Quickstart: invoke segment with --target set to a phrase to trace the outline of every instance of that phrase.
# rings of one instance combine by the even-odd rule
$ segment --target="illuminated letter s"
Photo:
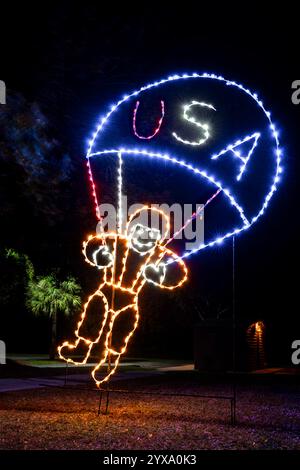
[[[192,101],[190,104],[184,105],[183,119],[191,123],[201,129],[201,136],[198,141],[192,141],[186,140],[182,138],[175,132],[171,134],[179,141],[184,144],[196,146],[201,145],[210,137],[209,128],[208,123],[196,121],[195,117],[191,116],[188,110],[194,106],[198,106],[208,108],[216,111],[216,109],[210,104],[203,102]]]

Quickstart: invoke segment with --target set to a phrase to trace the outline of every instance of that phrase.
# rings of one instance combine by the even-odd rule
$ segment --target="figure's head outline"
[[[129,244],[132,249],[143,255],[152,251],[166,239],[170,231],[170,223],[169,218],[162,210],[155,207],[148,206],[144,206],[139,208],[131,214],[126,225],[125,235],[128,239]],[[153,217],[155,220],[156,224],[161,225],[161,230],[157,225],[153,228]],[[146,233],[148,240],[143,240]]]

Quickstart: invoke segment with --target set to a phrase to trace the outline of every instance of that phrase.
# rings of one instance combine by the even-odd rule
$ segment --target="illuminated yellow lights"
[[[94,252],[92,258],[95,265],[97,265],[98,269],[103,269],[103,268],[111,266],[113,263],[113,257],[111,253],[109,251],[107,247],[102,245]],[[107,263],[103,265],[99,265],[97,262],[97,257],[100,253],[101,254],[107,259]]]
[[[127,250],[122,261],[123,268],[119,280],[119,284],[120,286],[126,269],[126,262],[131,249],[138,253],[140,256],[149,255],[144,264],[146,265],[150,259],[154,249],[159,242],[163,242],[169,233],[170,227],[169,218],[164,213],[164,212],[156,208],[151,208],[145,206],[140,209],[137,209],[130,217],[126,225],[126,234],[128,241]],[[158,229],[151,229],[147,226],[142,225],[140,222],[133,224],[134,219],[142,219],[149,215],[149,211],[152,216],[162,217],[162,226],[163,230],[162,235]],[[151,231],[156,234],[152,241],[145,244],[143,239],[143,235],[149,234]],[[143,270],[143,265],[141,265],[139,270],[137,270],[136,278],[134,280],[132,286],[134,288]],[[142,241],[139,240],[139,234]],[[152,249],[150,244],[150,243],[152,243]]]
[[[109,330],[106,336],[105,343],[105,352],[104,356],[101,360],[92,371],[92,375],[98,387],[104,382],[107,382],[110,378],[112,374],[114,374],[117,368],[122,354],[124,354],[126,350],[128,342],[138,325],[139,315],[138,306],[136,297],[136,304],[127,306],[124,310],[127,310],[131,308],[134,312],[134,323],[132,328],[125,338],[123,340],[123,345],[118,352],[116,351],[110,347],[109,348],[110,339],[113,333],[113,328],[115,320],[120,312],[118,311],[112,312],[111,320],[109,324]],[[108,354],[111,354],[113,357],[113,363],[109,371],[102,380],[98,380],[97,375],[98,372],[107,360]]]
[[[154,264],[150,264],[144,267],[143,276],[144,274],[145,279],[149,281],[149,282],[153,282],[153,280],[152,279],[147,277],[147,271],[151,271],[152,270],[157,274],[159,274],[159,283],[157,283],[155,284],[162,285],[166,275],[166,265],[163,263],[159,263],[158,265]]]
[[[102,334],[105,324],[107,320],[109,310],[109,306],[106,298],[101,291],[102,284],[96,292],[88,298],[88,302],[84,305],[84,309],[82,313],[75,332],[77,339],[74,344],[71,344],[67,341],[58,347],[59,358],[63,359],[76,365],[85,364],[89,357],[91,349],[94,344],[98,342]],[[100,330],[97,336],[96,340],[93,341],[82,337],[79,333],[80,328],[86,316],[86,312],[90,302],[98,295],[102,300],[104,304],[104,315]],[[65,350],[66,353],[68,349],[72,351],[78,346],[81,340],[88,344],[89,346],[85,356],[81,362],[75,361],[69,357],[67,358],[62,354],[62,350]]]
[[[198,106],[216,111],[216,109],[210,104],[203,102],[193,101],[190,104],[184,105],[183,119],[191,123],[200,129],[204,136],[195,141],[190,141],[182,138],[175,132],[172,133],[176,140],[184,144],[194,146],[198,146],[204,144],[208,139],[210,137],[209,126],[207,123],[200,122],[196,120],[194,116],[189,115],[190,108],[194,106]]]
[[[265,335],[265,325],[263,321],[258,321],[251,324],[247,329],[246,335],[247,341],[249,348],[248,353],[249,365],[252,370],[254,370],[265,367],[266,363],[265,356],[265,341],[264,343]]]
[[[170,226],[169,217],[161,210],[154,207],[144,206],[136,210],[130,217],[126,225],[126,233],[130,238],[130,233],[132,233],[131,225],[135,219],[139,219],[143,220],[149,214],[151,219],[156,219],[160,216],[162,219],[162,225],[163,231],[159,238],[163,241],[168,235],[170,230]],[[159,230],[151,228],[150,227],[141,225],[141,229],[146,229],[151,232],[159,232]],[[135,223],[132,228],[135,230]]]
[[[143,266],[143,274],[146,280],[151,283],[157,285],[161,288],[165,289],[172,290],[179,287],[187,280],[188,272],[187,268],[185,264],[182,259],[170,250],[163,247],[159,247],[160,253],[158,260],[153,264],[148,264]],[[183,275],[181,279],[178,283],[170,285],[164,283],[168,266],[166,263],[162,263],[161,260],[166,254],[172,259],[173,263],[176,262],[178,266],[180,266]],[[159,283],[149,277],[149,273],[152,271],[155,275],[159,274],[160,282]]]
[[[85,364],[88,360],[95,344],[101,344],[102,351],[100,360],[93,370],[92,375],[98,387],[103,383],[108,381],[117,368],[121,357],[125,352],[129,341],[138,325],[139,315],[138,300],[142,289],[147,281],[161,288],[170,290],[180,287],[187,279],[187,269],[183,260],[163,244],[170,230],[169,218],[159,209],[145,206],[133,213],[127,222],[124,234],[113,232],[108,232],[97,235],[90,235],[83,245],[83,253],[86,261],[103,272],[103,278],[96,292],[88,298],[82,313],[75,332],[76,339],[74,343],[65,342],[58,348],[59,358],[76,365]],[[94,301],[98,302],[101,310],[102,320],[99,330],[92,339],[85,338],[84,328],[89,316],[89,308]],[[114,347],[116,336],[115,320],[127,311],[129,318],[125,333],[120,346]],[[145,216],[156,218],[161,223],[163,228],[162,232],[156,228],[152,228],[144,224]],[[81,362],[70,358],[81,349],[85,349]],[[175,270],[177,281],[167,282],[169,270]],[[114,302],[114,298],[119,299],[120,305],[115,306]],[[171,259],[173,264],[168,265],[167,261]],[[121,258],[117,263],[117,256]],[[106,362],[110,362],[107,368]]]

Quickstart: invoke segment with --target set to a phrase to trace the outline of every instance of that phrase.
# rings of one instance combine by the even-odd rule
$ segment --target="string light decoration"
[[[102,344],[102,352],[98,363],[91,372],[98,388],[114,374],[131,338],[139,323],[139,311],[138,302],[145,284],[149,283],[163,289],[172,290],[180,287],[187,279],[187,269],[184,259],[208,247],[212,247],[250,228],[264,213],[278,186],[282,171],[282,152],[279,142],[279,133],[272,120],[271,115],[257,95],[241,84],[218,75],[193,73],[172,76],[144,86],[124,96],[108,110],[105,116],[101,117],[89,143],[86,157],[91,191],[101,231],[100,235],[90,235],[83,245],[83,252],[86,262],[101,271],[102,276],[98,289],[88,298],[77,326],[74,342],[65,341],[58,349],[60,358],[77,365],[86,363],[96,345]],[[181,228],[171,235],[169,218],[163,211],[146,205],[131,215],[123,231],[123,223],[127,218],[122,206],[122,197],[124,193],[123,169],[128,158],[155,160],[193,175],[213,189],[205,204],[194,212]],[[221,194],[238,216],[238,222],[220,234],[215,233],[211,239],[179,255],[167,247],[195,218],[199,217],[212,201],[220,200]],[[196,118],[191,109],[198,107],[197,114],[211,112],[212,121],[224,107],[223,96],[219,91],[213,97],[214,87],[206,94],[204,85],[222,86],[222,93],[237,93],[242,95],[243,104],[237,108],[242,110],[247,99],[264,120],[263,128],[247,116],[246,124],[230,136],[225,135],[221,144],[217,142],[220,126],[211,126],[211,120]],[[114,156],[118,159],[117,180],[117,198],[118,206],[116,231],[106,232],[103,226],[99,206],[99,184],[95,184],[92,166],[94,160],[107,156]],[[253,173],[253,162],[262,143],[268,142],[272,172],[268,171],[266,181],[267,187],[252,214],[240,197],[242,185],[250,184],[246,174]],[[141,135],[137,129],[137,112],[144,95],[149,101],[152,91],[156,101],[159,88],[161,113],[153,132],[148,135]],[[96,332],[89,339],[84,332],[93,302],[98,302],[102,319]],[[186,83],[194,85],[192,93],[188,88],[178,126],[184,121],[182,130],[174,131],[174,113],[178,103],[172,103],[173,97],[185,95],[183,88]],[[232,156],[239,164],[238,174],[230,180],[219,172],[219,160],[226,163],[226,156]],[[160,216],[163,226],[161,230],[135,220],[141,214],[154,212]],[[116,346],[116,324],[126,314],[129,318],[124,335]],[[200,132],[198,139],[190,140],[184,137],[186,125]],[[71,357],[82,348],[84,356],[80,362]],[[176,85],[176,94],[168,93]],[[128,125],[128,119],[133,120],[132,127]],[[252,194],[248,186],[245,194]],[[240,123],[237,114],[234,121]],[[175,272],[175,280],[169,275]]]
[[[265,349],[265,325],[263,321],[258,321],[253,323],[247,328],[246,335],[247,341],[249,348],[249,365],[251,370],[255,370],[259,368],[263,368],[266,366]]]
[[[103,278],[97,290],[89,298],[83,309],[75,332],[76,340],[72,343],[66,341],[58,348],[59,358],[76,365],[85,364],[88,360],[94,346],[100,342],[104,342],[101,359],[91,373],[98,387],[108,381],[117,368],[121,357],[125,352],[129,341],[138,325],[139,317],[138,299],[145,283],[149,282],[163,289],[172,290],[181,286],[187,279],[188,272],[185,263],[171,250],[163,245],[170,228],[169,219],[160,209],[145,206],[136,211],[128,220],[124,235],[117,232],[109,232],[94,236],[90,235],[83,245],[83,254],[87,263],[103,271]],[[99,309],[102,314],[102,320],[99,331],[95,334],[94,338],[87,338],[82,332],[87,321],[89,307],[96,298],[100,304]],[[143,214],[159,214],[165,225],[164,231],[160,231],[138,223],[134,223],[134,219]],[[114,326],[117,319],[125,313],[129,314],[128,330],[121,341],[121,345],[117,348],[113,346],[116,333]],[[172,259],[175,264],[176,276],[177,280],[170,283],[167,278],[168,269],[165,260]],[[112,297],[120,296],[120,308],[112,307],[108,299]],[[76,361],[72,357],[80,348],[84,350],[82,361]],[[109,354],[112,359],[112,363],[109,371],[107,371],[105,365]],[[117,256],[119,252],[123,253],[121,263],[117,266]],[[129,272],[128,263],[135,266],[134,272]],[[90,247],[95,248],[90,253]],[[105,238],[105,245],[102,244]]]
[[[149,140],[156,136],[160,130],[164,118],[165,112],[165,108],[164,101],[161,100],[161,116],[158,121],[157,125],[154,131],[151,135],[147,136],[143,136],[138,133],[137,130],[136,121],[137,111],[141,102],[137,101],[134,109],[133,116],[133,128],[135,136],[141,139]]]
[[[123,183],[122,178],[122,164],[123,166],[122,154],[120,151],[118,154],[118,160],[119,164],[118,171],[118,232],[121,233],[122,231],[123,218],[122,203],[122,187]]]
[[[179,234],[183,232],[188,225],[201,214],[205,211],[204,210],[216,196],[220,193],[221,189],[218,189],[206,202],[203,206],[200,206],[182,226],[182,227],[175,232],[172,237],[171,236],[165,244],[166,245],[172,242]]]
[[[213,161],[217,159],[221,156],[229,152],[230,151],[238,158],[242,161],[242,164],[240,168],[240,171],[237,177],[237,180],[240,180],[245,170],[247,164],[257,144],[258,140],[260,137],[260,133],[257,132],[250,136],[246,136],[243,140],[239,140],[233,144],[230,145],[217,154],[216,154],[211,157]],[[241,151],[240,150],[236,150],[236,148],[241,147],[243,143],[250,142],[251,140],[253,140],[254,141],[249,151],[248,152],[246,157],[242,155]]]
[[[142,159],[155,159],[181,168],[189,171],[213,186],[215,191],[220,189],[219,194],[224,196],[228,201],[229,205],[235,209],[240,220],[235,226],[221,234],[217,234],[210,240],[182,254],[182,259],[189,257],[202,250],[222,243],[226,240],[247,230],[265,213],[270,201],[277,189],[283,172],[282,161],[282,152],[279,141],[279,133],[272,120],[271,115],[257,95],[241,84],[218,75],[206,73],[188,73],[180,75],[173,75],[146,85],[137,90],[123,96],[118,102],[111,106],[106,115],[100,118],[97,128],[88,144],[87,159],[90,163],[95,159],[107,155],[117,155],[121,152],[122,156],[129,158],[138,157]],[[265,136],[268,132],[270,157],[274,159],[272,164],[274,169],[274,174],[268,174],[269,185],[262,200],[255,213],[248,215],[235,192],[239,187],[230,188],[222,176],[216,176],[218,168],[206,165],[199,165],[184,159],[181,152],[182,147],[196,149],[207,147],[209,140],[206,139],[205,145],[189,145],[183,146],[178,140],[174,139],[174,131],[170,131],[170,138],[179,144],[180,148],[176,149],[172,147],[169,154],[158,150],[157,142],[161,133],[166,139],[166,107],[168,103],[164,99],[164,131],[160,127],[151,140],[147,147],[138,145],[128,138],[119,142],[107,139],[101,140],[103,135],[110,129],[109,125],[110,119],[115,113],[123,108],[127,112],[132,112],[132,108],[127,106],[134,100],[136,109],[137,98],[141,99],[145,93],[149,94],[151,90],[161,89],[161,94],[166,87],[178,83],[194,82],[199,81],[206,83],[211,82],[223,85],[226,89],[235,90],[251,101],[266,120],[267,125],[264,131]],[[261,140],[262,133],[256,130],[226,146],[217,152],[212,151],[209,157],[209,161],[217,163],[220,156],[229,153],[242,162],[235,180],[241,184],[245,179],[246,166],[249,166],[250,158]],[[193,103],[200,103],[205,104],[216,114],[220,106],[210,105],[204,101],[195,99],[190,102],[185,109],[185,115],[190,120],[194,118],[187,113]],[[244,145],[253,140],[254,145],[245,156],[239,148],[244,149]],[[194,119],[190,124],[200,124]],[[165,147],[165,140],[162,146]],[[144,143],[149,142],[144,139]]]
[[[209,127],[209,123],[203,123],[196,121],[195,116],[189,116],[189,112],[190,108],[194,106],[198,106],[210,109],[216,111],[216,109],[210,104],[203,102],[198,102],[193,100],[190,104],[184,105],[183,110],[184,108],[183,115],[183,119],[191,123],[199,128],[203,131],[204,137],[199,139],[198,141],[192,141],[186,140],[178,136],[176,132],[171,133],[175,138],[175,139],[184,144],[195,146],[198,146],[203,144],[207,141],[210,136]]]

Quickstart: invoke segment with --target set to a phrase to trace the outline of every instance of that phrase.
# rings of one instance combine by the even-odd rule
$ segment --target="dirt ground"
[[[175,397],[112,393],[110,401],[110,411],[108,415],[97,416],[99,392],[88,390],[50,388],[4,393],[0,394],[0,449],[103,449],[107,450],[128,449],[145,449],[149,450],[170,449],[300,449],[300,385],[244,385],[237,386],[237,423],[234,427],[230,425],[230,405],[228,401],[185,397]],[[136,390],[151,390],[162,393],[173,392],[198,393],[224,395],[230,394],[231,386],[222,384],[194,384],[185,377],[181,379],[162,376],[153,378],[131,380],[130,384],[118,383],[115,387],[129,387]]]

